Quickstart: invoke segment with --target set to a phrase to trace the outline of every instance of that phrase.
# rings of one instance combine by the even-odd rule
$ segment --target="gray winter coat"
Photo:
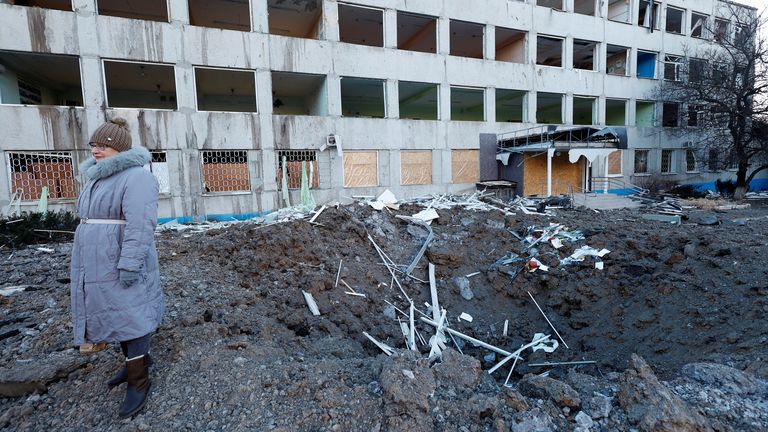
[[[154,238],[157,214],[158,185],[153,175],[141,166],[151,162],[151,154],[145,148],[134,148],[97,162],[91,157],[79,167],[89,178],[78,200],[77,211],[82,219],[123,219],[127,224],[80,224],[76,229],[71,262],[71,305],[75,344],[125,341],[143,336],[155,330],[160,324],[164,311],[163,295],[159,285],[159,267]],[[140,272],[139,280],[128,288],[119,281],[119,269]]]

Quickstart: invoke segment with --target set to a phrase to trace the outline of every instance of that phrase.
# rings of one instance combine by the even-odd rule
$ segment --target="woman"
[[[77,210],[82,220],[76,231],[71,262],[71,302],[75,344],[120,342],[126,365],[107,383],[112,387],[127,381],[126,395],[119,412],[121,418],[130,417],[144,407],[150,387],[148,369],[151,363],[149,356],[150,335],[160,324],[164,311],[163,295],[159,285],[159,268],[154,236],[157,214],[158,185],[153,175],[142,167],[151,161],[151,154],[144,148],[131,148],[131,139],[123,119],[115,119],[100,126],[94,133],[90,141],[92,157],[81,164],[80,170],[88,179],[78,200]]]

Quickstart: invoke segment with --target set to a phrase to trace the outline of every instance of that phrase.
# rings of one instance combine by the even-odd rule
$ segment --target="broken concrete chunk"
[[[551,432],[556,430],[556,427],[551,416],[540,408],[538,407],[520,414],[519,418],[516,418],[516,422],[512,424],[511,432]]]
[[[768,395],[768,382],[734,368],[725,365],[709,363],[693,363],[683,366],[682,370],[682,374],[696,381],[710,385],[715,386],[725,392],[738,395]]]
[[[72,372],[88,363],[88,357],[79,355],[73,350],[54,353],[45,358],[27,362],[17,361],[12,367],[0,368],[0,396],[7,397],[16,397],[36,393],[46,392],[48,384],[67,376]]]
[[[577,408],[581,405],[581,401],[577,392],[567,384],[552,378],[528,374],[519,382],[519,389],[522,394],[531,397],[542,399],[550,399],[558,405],[564,407]]]
[[[582,411],[580,411],[575,417],[576,422],[579,428],[585,431],[592,427],[594,423],[591,417]]]
[[[593,419],[608,418],[612,408],[611,398],[598,393],[596,393],[584,402],[583,410],[590,415]]]
[[[454,284],[459,288],[460,294],[465,300],[471,300],[474,298],[474,294],[470,287],[470,283],[467,277],[460,276],[453,279]]]

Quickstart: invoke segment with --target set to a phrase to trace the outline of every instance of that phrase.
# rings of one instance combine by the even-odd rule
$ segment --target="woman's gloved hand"
[[[129,287],[138,281],[139,277],[139,272],[120,269],[119,272],[119,277],[120,281],[125,287]]]

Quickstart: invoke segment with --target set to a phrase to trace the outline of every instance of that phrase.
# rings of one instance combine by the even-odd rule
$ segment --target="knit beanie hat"
[[[100,126],[93,134],[89,142],[111,147],[119,152],[125,151],[131,149],[131,138],[126,125],[126,120],[122,118],[115,118]]]

